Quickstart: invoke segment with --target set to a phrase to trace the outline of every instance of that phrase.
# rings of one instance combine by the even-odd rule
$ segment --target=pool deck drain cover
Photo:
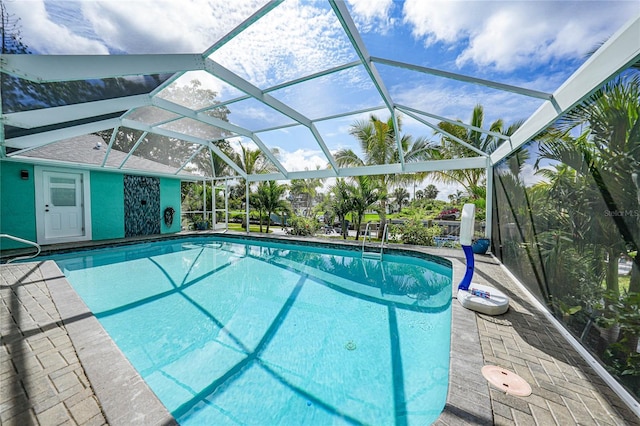
[[[484,366],[481,370],[482,374],[488,381],[499,389],[505,392],[505,393],[517,396],[529,396],[532,392],[531,386],[521,377],[511,371],[495,366]]]

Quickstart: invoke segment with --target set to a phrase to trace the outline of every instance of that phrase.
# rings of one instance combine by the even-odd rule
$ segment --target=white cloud
[[[10,13],[21,19],[22,32],[28,42],[28,46],[39,53],[48,54],[106,54],[110,52],[135,54],[154,53],[200,53],[256,11],[264,2],[259,0],[231,1],[226,2],[206,0],[176,1],[172,0],[86,1],[49,2],[45,8],[45,0],[22,0],[5,2]]]
[[[293,171],[316,170],[316,168],[325,169],[327,166],[327,159],[321,151],[317,150],[299,149],[293,152],[284,151],[280,147],[279,158],[282,165],[289,171]]]
[[[413,26],[412,33],[416,39],[423,39],[427,46],[440,41],[451,43],[461,40],[468,36],[475,23],[482,19],[483,7],[480,2],[429,1],[419,0],[407,0],[403,7],[403,21]]]
[[[534,169],[534,165],[529,163],[525,163],[522,167],[520,174],[520,177],[525,186],[529,187],[541,182],[546,182],[549,181],[540,174],[536,174],[536,170]],[[551,166],[541,167],[540,168],[553,169]]]
[[[168,0],[155,0],[151,5],[146,1],[134,1],[82,2],[84,17],[92,23],[96,34],[111,48],[130,53],[191,53],[202,52],[232,28],[244,20],[259,8],[260,2],[256,0],[223,2],[204,0],[178,1]]]
[[[351,13],[354,20],[358,27],[359,31],[366,32],[375,31],[384,34],[392,27],[394,22],[389,16],[394,5],[393,0],[347,0],[351,7]]]
[[[266,87],[303,76],[354,60],[356,57],[350,44],[332,10],[327,7],[316,7],[322,4],[318,3],[290,0],[281,4],[267,15],[252,25],[212,55],[213,59],[260,87]]]
[[[20,19],[19,26],[22,36],[30,50],[43,54],[55,54],[59,53],[72,54],[104,54],[108,53],[106,46],[100,42],[72,32],[67,26],[53,22],[42,0],[32,1],[4,2],[9,14]]]
[[[464,47],[456,61],[458,67],[470,63],[483,67],[490,66],[500,71],[510,71],[518,67],[543,64],[550,60],[581,58],[598,43],[605,40],[630,17],[638,13],[638,1],[591,1],[587,2],[559,1],[484,2],[407,0],[404,4],[404,21],[413,27],[412,32],[415,38],[422,40],[428,46],[437,42],[452,43],[463,43]]]

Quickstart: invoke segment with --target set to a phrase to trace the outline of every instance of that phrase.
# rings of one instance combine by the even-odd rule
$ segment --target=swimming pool
[[[200,238],[92,251],[55,258],[70,282],[147,383],[181,424],[428,424],[437,418],[445,405],[448,380],[451,304],[451,269],[443,265],[407,256],[386,255],[383,262],[361,258],[359,252],[296,245],[212,238]]]

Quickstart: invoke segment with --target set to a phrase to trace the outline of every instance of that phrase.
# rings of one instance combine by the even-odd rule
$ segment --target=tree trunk
[[[267,235],[269,233],[270,225],[270,219],[271,211],[267,211],[267,218],[266,231]]]
[[[380,218],[380,226],[377,232],[378,232],[378,238],[382,238],[382,235],[380,235],[381,230],[385,228],[384,227],[386,223],[386,202],[385,200],[381,200],[381,210],[379,214]]]
[[[606,287],[608,291],[614,293],[617,297],[620,293],[619,288],[618,267],[618,263],[620,258],[620,254],[614,249],[607,249],[608,257],[608,262],[606,272]]]
[[[630,276],[629,292],[640,293],[640,253],[637,253],[632,265]]]
[[[346,216],[345,216],[341,218],[341,228],[343,239],[347,240],[348,232],[346,224]]]
[[[618,275],[618,262],[620,255],[610,248],[607,248],[606,251],[608,255],[608,262],[606,268],[606,274],[605,279],[607,292],[611,294],[604,298],[605,304],[604,317],[610,318],[612,314],[610,312],[608,307],[612,303],[616,303],[620,295]],[[604,330],[602,336],[608,344],[615,343],[619,335],[619,324],[615,323],[612,327]]]

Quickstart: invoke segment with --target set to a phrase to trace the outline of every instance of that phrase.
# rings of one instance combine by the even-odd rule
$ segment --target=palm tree
[[[471,198],[475,199],[484,198],[486,194],[486,190],[484,186],[485,169],[465,169],[461,170],[433,171],[429,173],[437,182],[462,185]],[[448,122],[439,122],[438,128],[447,133],[488,154],[492,153],[500,144],[500,139],[489,133],[485,133]],[[478,154],[442,132],[440,147],[432,152],[430,159],[435,160],[474,157]],[[504,123],[502,119],[496,119],[489,127],[489,131],[503,134],[508,136],[514,133],[521,125],[522,121],[517,122],[504,129]],[[483,128],[484,112],[482,105],[476,105],[473,110],[471,118],[470,125],[476,128]]]
[[[460,190],[456,190],[456,192],[454,193],[449,194],[448,197],[452,204],[460,204],[464,195],[464,193]]]
[[[290,192],[295,196],[300,195],[304,195],[306,198],[306,203],[305,216],[309,217],[312,213],[312,203],[316,197],[318,188],[322,187],[323,183],[323,179],[317,178],[309,178],[307,179],[292,179],[290,185]]]
[[[275,166],[271,163],[265,154],[259,149],[254,150],[241,144],[240,145],[240,152],[234,152],[230,157],[247,175],[268,173],[275,170]],[[246,179],[240,177],[238,185],[238,192],[242,191],[242,189],[246,189]],[[247,197],[243,196],[242,199],[246,202],[251,200],[244,199]]]
[[[589,240],[595,244],[604,244],[608,249],[610,263],[617,262],[620,252],[620,236],[629,252],[639,252],[640,218],[632,215],[626,216],[620,212],[640,212],[640,191],[633,176],[640,174],[640,73],[632,71],[630,75],[624,75],[612,80],[560,119],[554,128],[545,135],[546,143],[541,151],[541,157],[561,161],[580,173],[592,177],[599,195],[595,198],[602,204],[593,210]],[[640,255],[636,255],[633,262],[629,292],[640,292]],[[607,279],[608,289],[617,292],[617,268],[611,266]],[[571,133],[581,126],[583,130],[577,138],[571,137]]]
[[[397,187],[393,192],[393,197],[398,205],[398,212],[401,212],[404,202],[409,200],[410,196],[409,192],[403,187]]]
[[[546,280],[553,284],[553,294],[556,299],[582,297],[586,303],[589,299],[587,295],[598,290],[604,274],[607,288],[618,294],[619,290],[617,269],[619,256],[624,249],[624,244],[611,226],[610,221],[602,221],[603,215],[593,214],[605,209],[601,198],[594,187],[588,183],[588,177],[565,164],[560,163],[551,168],[540,169],[538,173],[546,178],[548,182],[540,182],[527,193],[533,210],[534,206],[537,218],[534,220],[540,229],[544,230],[533,237],[536,242],[535,246],[539,247]],[[591,269],[597,272],[590,281],[578,279]],[[571,263],[572,252],[581,258],[579,263]],[[607,253],[609,261],[605,266],[603,252]],[[598,241],[588,235],[595,233],[598,237]],[[603,275],[603,265],[606,269]],[[586,284],[592,284],[589,289]]]
[[[213,169],[213,176],[223,176],[231,174],[231,167],[223,160],[219,156],[214,154],[212,157]],[[224,140],[220,140],[211,142],[230,158],[233,158],[233,150],[229,142],[223,139]]]
[[[429,199],[436,199],[437,195],[438,195],[439,191],[435,185],[431,184],[430,184],[425,187],[425,188],[423,192],[424,196],[424,198]]]
[[[240,145],[241,152],[235,152],[232,157],[234,161],[247,175],[267,173],[275,170],[274,166],[263,152],[259,149],[254,150],[241,144]],[[243,184],[245,179],[240,179]]]
[[[260,212],[260,232],[262,232],[262,212],[266,212],[267,222],[266,233],[269,233],[270,225],[270,214],[279,211],[286,211],[289,207],[286,201],[282,197],[287,189],[287,185],[281,185],[274,181],[259,182],[257,193],[255,198],[257,202],[257,206]]]
[[[341,224],[341,233],[344,239],[346,239],[348,234],[348,230],[346,226],[346,215],[353,210],[353,194],[356,190],[343,179],[337,179],[335,184],[330,189],[332,196],[328,200],[327,207],[329,210],[331,215],[336,216]]]
[[[356,121],[351,127],[349,133],[358,139],[364,158],[360,158],[352,149],[345,149],[338,151],[334,156],[339,167],[352,166],[363,166],[395,164],[401,160],[396,139],[396,131],[392,117],[385,121],[379,120],[375,115],[371,115],[368,121],[360,120]],[[414,141],[411,136],[403,135],[400,142],[404,155],[405,162],[420,161],[428,158],[434,148],[425,138],[418,138]],[[391,184],[411,177],[399,175],[380,175],[374,177],[378,182],[382,192],[380,201],[381,205],[380,216],[382,225],[386,222],[386,200],[385,196]],[[399,132],[401,129],[401,122],[398,118]]]
[[[352,210],[355,217],[356,241],[359,237],[359,232],[364,216],[366,210],[379,201],[382,194],[382,192],[376,180],[369,176],[359,176],[355,178],[357,185],[352,187]]]

